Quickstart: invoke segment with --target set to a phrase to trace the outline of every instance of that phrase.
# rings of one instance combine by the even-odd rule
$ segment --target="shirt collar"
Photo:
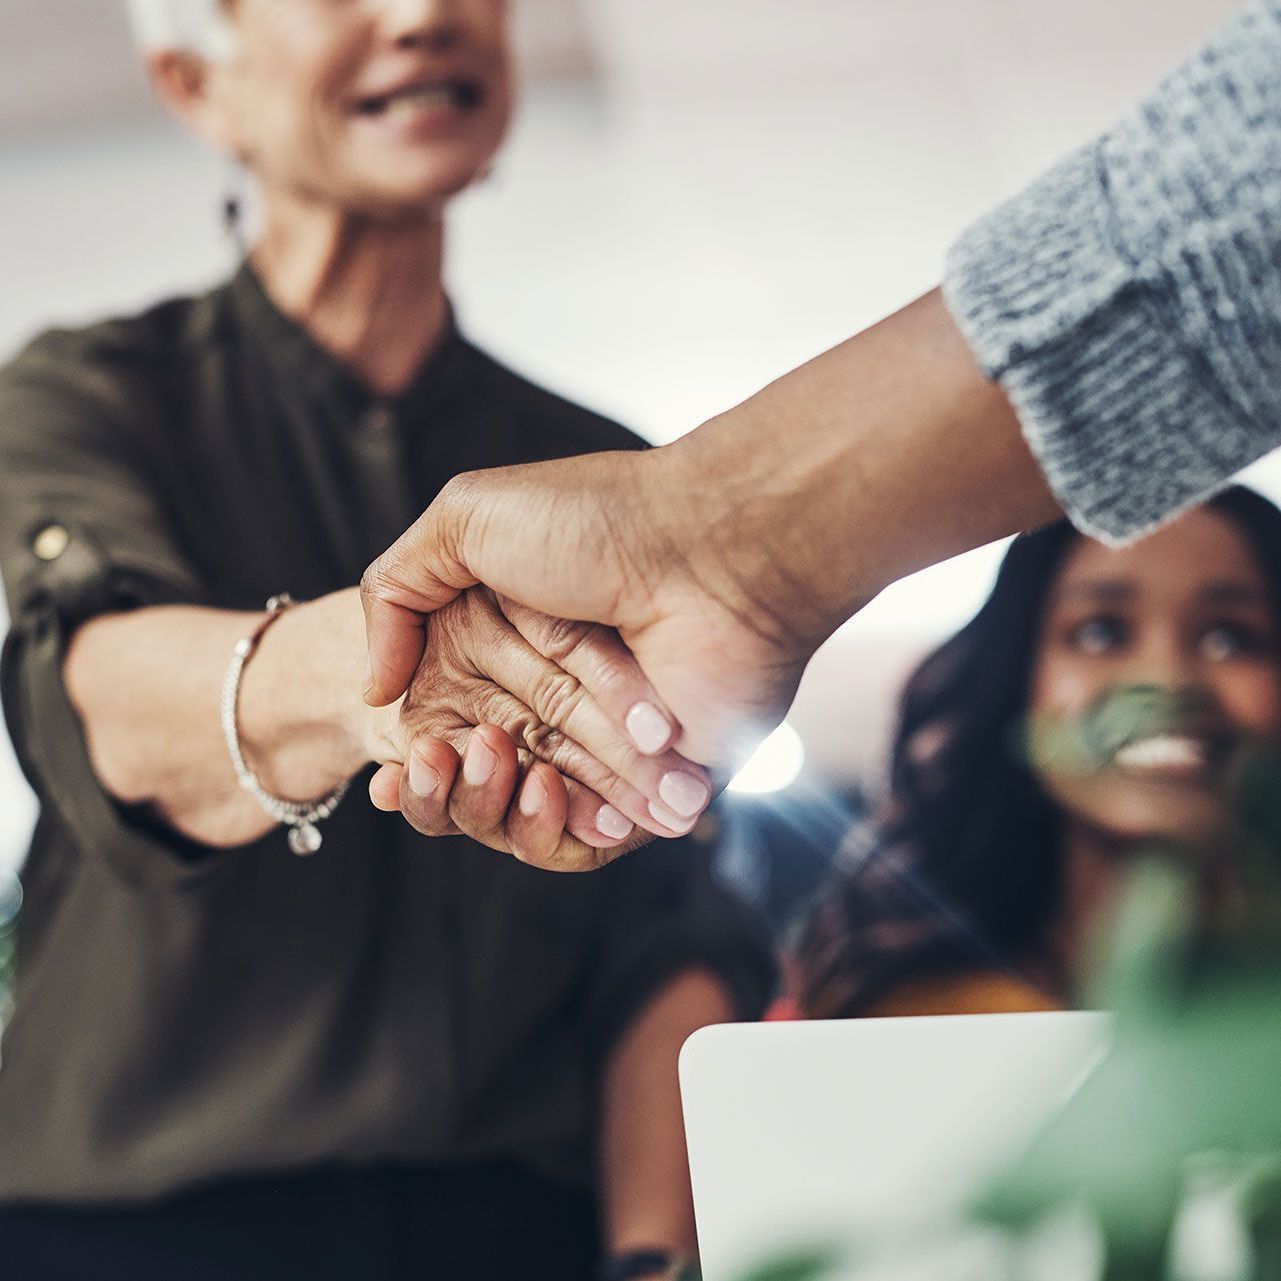
[[[299,387],[337,419],[355,426],[367,420],[370,413],[388,409],[398,421],[409,421],[437,413],[463,388],[474,365],[474,349],[459,335],[452,307],[448,311],[446,335],[406,391],[394,396],[381,396],[370,390],[353,370],[319,344],[301,324],[283,312],[270,297],[247,259],[230,282],[229,291],[234,309],[248,333],[260,342],[271,363],[290,385]]]

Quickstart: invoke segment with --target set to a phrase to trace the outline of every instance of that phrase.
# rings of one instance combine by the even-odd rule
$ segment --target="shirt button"
[[[52,524],[40,530],[33,539],[32,550],[38,559],[48,562],[55,560],[65,552],[70,542],[70,535],[62,525]]]
[[[363,413],[360,424],[361,430],[366,434],[378,436],[388,434],[394,429],[396,421],[394,411],[390,406],[383,404],[374,404]]]

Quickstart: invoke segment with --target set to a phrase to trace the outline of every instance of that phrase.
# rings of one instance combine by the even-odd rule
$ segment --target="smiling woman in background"
[[[843,852],[837,872],[803,933],[799,959],[801,1008],[808,1017],[997,1012],[1070,1006],[1078,989],[1086,939],[1112,900],[1117,876],[1133,853],[1159,841],[1184,847],[1198,859],[1207,910],[1231,903],[1231,852],[1242,848],[1237,781],[1244,763],[1281,745],[1281,511],[1255,493],[1235,487],[1139,543],[1116,551],[1088,539],[1063,522],[1015,540],[990,597],[973,621],[922,663],[905,690],[882,817]]]
[[[178,116],[253,172],[262,196],[263,233],[234,279],[202,297],[170,300],[138,316],[41,336],[0,373],[0,560],[13,618],[2,679],[6,716],[43,810],[25,871],[15,1004],[0,1071],[0,1271],[40,1281],[169,1278],[588,1278],[611,1256],[629,1278],[660,1272],[694,1243],[676,1080],[677,1048],[696,1026],[760,1010],[772,965],[754,924],[711,880],[706,849],[680,841],[587,878],[548,875],[462,840],[429,840],[341,788],[375,761],[404,761],[407,734],[425,726],[464,754],[446,835],[496,789],[519,797],[485,835],[526,857],[615,853],[636,828],[686,833],[709,798],[706,776],[666,748],[673,729],[608,635],[521,612],[479,590],[432,618],[424,663],[403,705],[374,712],[364,704],[365,637],[355,584],[365,566],[457,471],[639,444],[627,431],[523,381],[459,337],[441,281],[443,205],[487,169],[508,125],[511,85],[502,0],[209,0],[138,4],[156,87]],[[450,758],[408,760],[407,785],[425,794],[454,784]],[[633,736],[615,735],[601,709],[613,697]],[[263,615],[263,601],[286,590],[307,603]],[[231,745],[258,783],[238,785]]]

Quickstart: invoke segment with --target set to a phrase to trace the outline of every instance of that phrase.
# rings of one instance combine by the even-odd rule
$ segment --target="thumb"
[[[365,618],[369,660],[364,696],[369,706],[387,706],[407,690],[424,653],[426,615],[453,600],[460,592],[478,582],[474,575],[446,549],[458,545],[456,534],[462,518],[457,503],[450,499],[447,487],[429,508],[396,542],[367,568],[361,580],[360,595]]]

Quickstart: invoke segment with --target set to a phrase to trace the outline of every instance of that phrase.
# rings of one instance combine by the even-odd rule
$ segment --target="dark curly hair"
[[[921,663],[904,688],[891,755],[887,797],[874,818],[849,838],[801,933],[797,955],[800,1005],[809,1018],[849,1017],[863,1014],[901,984],[967,972],[1002,970],[1020,977],[1059,914],[1063,889],[1062,816],[1025,762],[1020,741],[1036,647],[1047,598],[1067,553],[1081,535],[1064,520],[1012,542],[990,595],[973,619]],[[1230,519],[1248,540],[1271,588],[1273,615],[1281,620],[1281,510],[1257,493],[1234,485],[1206,504]]]

